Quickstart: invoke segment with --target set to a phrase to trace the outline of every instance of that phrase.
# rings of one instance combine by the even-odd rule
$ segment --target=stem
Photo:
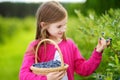
[[[110,46],[110,48],[114,53],[118,55],[116,50],[112,48],[114,47]]]

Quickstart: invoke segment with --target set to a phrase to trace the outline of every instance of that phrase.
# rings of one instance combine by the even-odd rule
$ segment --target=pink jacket
[[[68,39],[67,41],[63,40],[57,45],[60,47],[60,48],[63,55],[64,62],[69,65],[69,68],[67,70],[67,75],[69,80],[74,80],[74,72],[75,72],[80,75],[83,76],[87,76],[92,74],[96,69],[99,65],[101,61],[102,55],[102,53],[97,52],[95,48],[94,51],[92,53],[91,58],[90,56],[89,60],[85,60],[82,56],[80,52],[75,44],[72,40]],[[19,75],[20,79],[21,80],[47,80],[46,76],[41,75],[37,75],[31,72],[30,67],[33,63],[34,65],[34,55],[33,51],[34,53],[33,47],[36,46],[39,41],[37,40],[35,41],[33,41],[28,47],[27,51],[24,56],[24,58],[20,71]],[[53,59],[56,49],[55,50],[54,45],[50,44],[45,45],[47,46],[46,55],[48,56],[45,56],[44,51],[44,49],[42,45],[38,51],[39,52],[38,55],[40,59],[41,63],[43,61],[48,61]],[[40,54],[41,53],[43,54]]]

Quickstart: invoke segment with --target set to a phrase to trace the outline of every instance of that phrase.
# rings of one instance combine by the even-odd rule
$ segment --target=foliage
[[[7,79],[12,80],[19,80],[18,75],[19,77],[19,72],[21,64],[22,64],[22,60],[27,47],[31,40],[33,40],[34,36],[34,32],[30,31],[31,32],[27,31],[22,31],[16,34],[13,35],[15,36],[10,39],[6,39],[8,40],[3,44],[5,45],[1,44],[0,45],[0,55],[1,53],[0,60],[0,72],[1,70],[0,77],[1,77],[0,80],[9,80]]]
[[[107,11],[111,8],[116,9],[120,8],[120,5],[119,0],[108,0],[110,1],[102,0],[86,0],[86,1],[82,7],[81,9],[80,7],[81,12],[85,14],[88,12],[86,11],[93,10],[95,11],[97,15],[102,15],[100,14],[105,13],[105,11]]]
[[[34,33],[35,27],[35,23],[34,23],[35,21],[33,17],[27,17],[22,19],[18,18],[10,18],[0,17],[0,38],[2,41],[2,42],[0,41],[0,55],[1,53],[0,60],[0,69],[1,73],[0,74],[1,80],[19,80],[18,75],[19,77],[19,71],[22,61],[23,56],[28,45],[28,43],[34,39],[35,31]]]
[[[32,17],[27,17],[22,19],[14,18],[5,18],[0,16],[0,44],[6,43],[4,42],[6,41],[4,40],[9,39],[15,35],[13,34],[16,34],[22,30],[24,30],[28,31],[33,30],[34,27],[32,27],[36,24],[34,23],[31,23],[31,19],[33,22],[35,22],[33,18],[32,20]]]
[[[112,39],[111,45],[107,48],[109,49],[106,49],[104,53],[108,55],[103,55],[105,56],[104,60],[105,59],[104,61],[107,61],[103,63],[108,63],[108,64],[104,70],[108,69],[107,68],[107,67],[112,66],[110,70],[110,71],[113,75],[114,78],[116,74],[117,75],[120,75],[119,71],[120,69],[119,67],[120,63],[120,46],[119,48],[120,44],[120,21],[119,23],[120,19],[120,9],[115,9],[117,10],[110,9],[109,11],[104,14],[100,15],[102,16],[98,16],[94,13],[96,12],[89,13],[89,16],[85,17],[77,10],[75,10],[75,11],[79,18],[79,22],[80,26],[79,29],[82,33],[86,35],[86,39],[89,39],[90,41],[90,38],[96,38],[96,42],[97,40],[97,38],[104,37],[105,39],[109,38],[113,38]],[[109,60],[111,56],[114,57],[114,62],[112,62]],[[108,74],[105,72],[99,72],[103,74]],[[102,67],[100,70],[102,71]]]

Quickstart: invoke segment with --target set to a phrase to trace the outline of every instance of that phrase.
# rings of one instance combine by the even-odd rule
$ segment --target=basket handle
[[[64,67],[63,57],[61,51],[59,47],[53,40],[48,39],[44,39],[42,40],[38,43],[38,44],[36,48],[35,55],[35,63],[38,63],[37,59],[38,55],[37,54],[39,47],[43,42],[48,41],[54,44],[54,45],[57,49],[60,55],[61,61],[61,67]]]

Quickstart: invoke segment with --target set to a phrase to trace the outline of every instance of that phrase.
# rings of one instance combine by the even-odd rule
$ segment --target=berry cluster
[[[111,43],[112,39],[113,38],[108,38],[107,37],[106,42],[110,41]],[[102,40],[102,38],[99,39]]]
[[[32,65],[35,67],[42,68],[53,68],[61,66],[61,62],[57,60],[56,61],[50,60],[52,61],[38,63]]]

